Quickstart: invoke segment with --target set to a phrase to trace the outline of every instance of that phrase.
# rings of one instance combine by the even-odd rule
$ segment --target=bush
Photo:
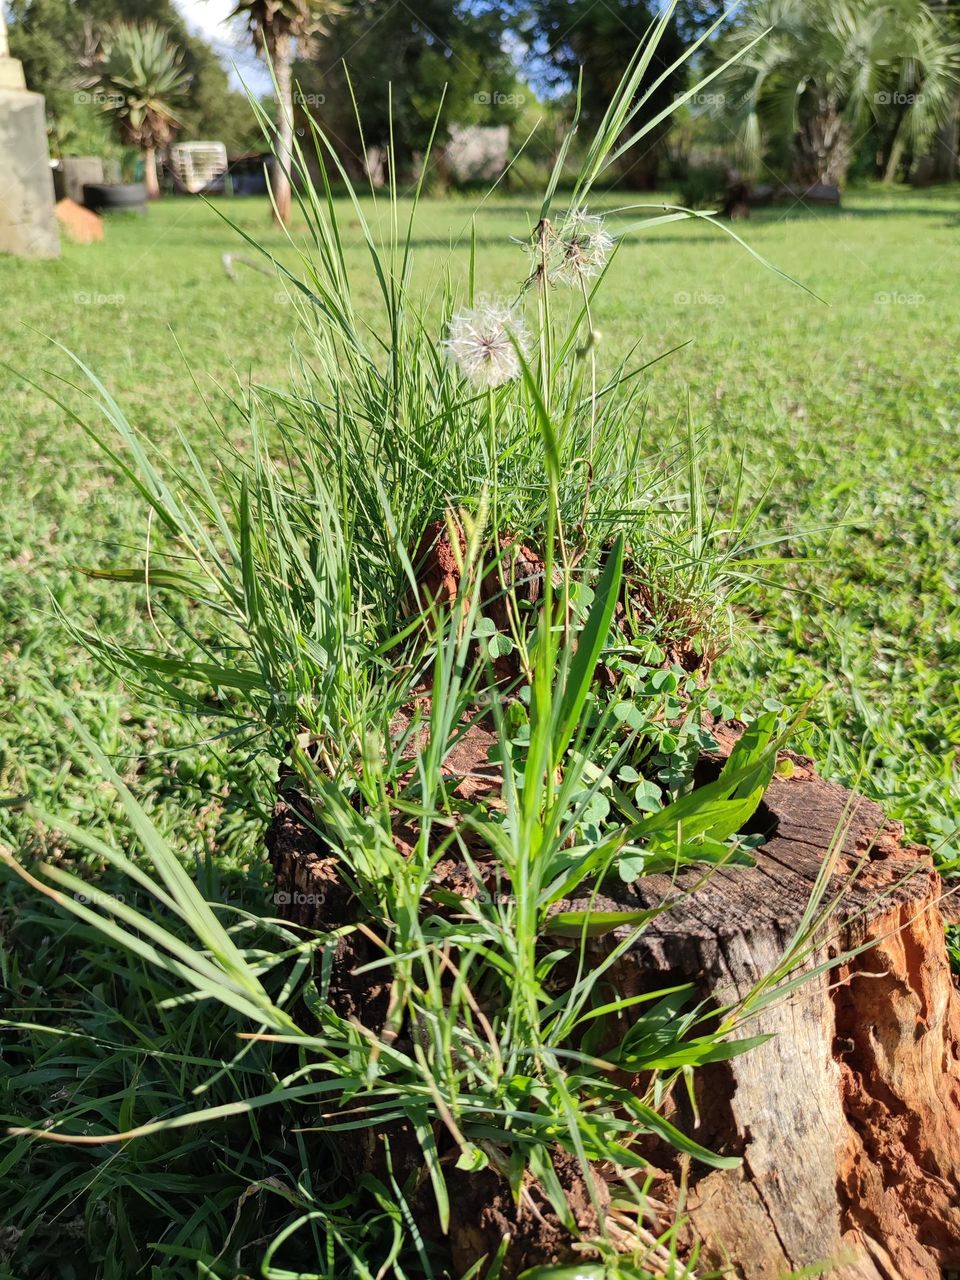
[[[717,165],[689,166],[681,182],[680,193],[681,203],[689,209],[721,208],[725,199],[729,180],[728,171],[724,166]]]

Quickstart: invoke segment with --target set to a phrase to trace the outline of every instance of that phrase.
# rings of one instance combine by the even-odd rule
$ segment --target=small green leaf
[[[642,730],[647,724],[646,717],[634,702],[623,701],[614,705],[613,712],[614,716],[618,721],[638,730]]]
[[[637,809],[643,812],[654,812],[662,808],[662,794],[660,788],[654,783],[648,780],[642,780],[634,791],[634,802]]]
[[[552,936],[577,937],[584,935],[591,937],[600,936],[625,926],[635,926],[647,923],[660,913],[656,908],[642,911],[609,912],[591,911],[576,911],[560,912],[549,918],[544,927],[544,932]]]
[[[456,1163],[455,1168],[466,1171],[475,1172],[486,1168],[489,1164],[489,1158],[482,1149],[472,1144],[468,1144],[461,1148],[461,1153]]]
[[[631,883],[643,875],[647,859],[646,855],[642,851],[623,854],[619,860],[618,869],[621,880],[627,883]]]
[[[496,634],[490,638],[487,644],[487,652],[491,659],[496,659],[510,654],[514,647],[512,639],[508,636],[501,634]]]

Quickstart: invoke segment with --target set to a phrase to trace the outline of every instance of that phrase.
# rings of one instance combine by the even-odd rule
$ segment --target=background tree
[[[142,150],[144,158],[144,178],[149,198],[160,195],[155,155],[158,149],[168,145],[181,125],[174,108],[185,98],[190,78],[183,66],[183,52],[155,22],[145,22],[141,24],[120,23],[109,31],[102,46],[96,73],[90,84],[103,99],[104,108],[112,113],[125,140]]]
[[[954,86],[951,102],[945,118],[937,130],[930,150],[929,177],[936,181],[950,181],[960,177],[960,82]],[[960,0],[933,0],[931,6],[938,17],[956,39],[960,33]]]
[[[598,4],[593,0],[531,0],[529,35],[533,56],[543,67],[546,80],[556,89],[574,87],[583,68],[582,120],[585,135],[599,122],[641,40],[660,10],[656,4],[641,0],[622,0],[617,5]],[[632,150],[624,157],[622,176],[627,185],[640,190],[654,188],[670,121],[666,121],[645,139],[643,147]],[[665,31],[640,89],[641,94],[679,58],[686,44],[677,27],[675,13]],[[685,88],[688,71],[685,67],[668,76],[647,104],[651,118],[667,105]]]
[[[456,0],[419,0],[415,7],[385,5],[382,0],[356,0],[331,25],[322,47],[322,57],[297,63],[296,72],[305,107],[323,124],[350,173],[362,177],[365,166],[365,147],[385,149],[392,137],[401,174],[410,174],[416,155],[427,149],[441,98],[445,93],[439,138],[442,143],[448,125],[497,125],[512,122],[532,95],[519,79],[514,61],[505,49],[506,11],[495,4],[479,5]],[[360,107],[363,138],[356,119],[350,85]]]
[[[291,164],[294,108],[292,85],[292,69],[296,52],[307,53],[313,40],[324,28],[327,21],[340,11],[340,6],[332,0],[319,0],[318,4],[305,0],[238,0],[232,16],[242,19],[251,33],[256,50],[272,67],[277,92],[276,160],[273,170],[273,189],[277,219],[283,226],[289,221],[291,201],[289,173]]]
[[[958,47],[948,29],[928,5],[911,0],[760,0],[742,11],[736,27],[718,46],[717,56],[725,57],[742,49],[769,28],[771,33],[745,53],[726,78],[724,111],[729,112],[746,157],[756,166],[769,139],[790,140],[792,176],[803,185],[844,183],[856,135],[873,132],[885,157],[887,176],[892,177],[906,148],[914,153],[928,144],[949,112],[958,72]]]
[[[920,4],[902,34],[891,33],[891,59],[899,68],[898,82],[885,111],[880,113],[881,124],[885,125],[884,152],[886,159],[884,178],[888,183],[894,180],[905,156],[911,159],[923,153],[933,145],[937,132],[952,116],[960,79],[960,47],[949,27],[937,13]]]
[[[728,22],[733,20],[734,14],[728,0],[678,0],[675,15],[677,28],[683,41],[687,45],[691,44],[701,35],[720,20],[726,13]]]
[[[155,21],[183,51],[183,65],[191,80],[177,115],[182,119],[181,138],[222,140],[231,154],[248,151],[263,139],[246,94],[230,89],[227,72],[211,47],[200,38],[190,35],[172,0],[11,0],[9,33],[12,53],[23,62],[28,85],[45,95],[53,154],[117,155],[119,145],[112,139],[111,120],[77,90],[78,68],[89,65],[98,34],[121,22]]]

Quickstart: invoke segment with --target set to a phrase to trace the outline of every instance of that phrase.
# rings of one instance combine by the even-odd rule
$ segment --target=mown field
[[[755,584],[735,604],[728,646],[713,671],[729,709],[748,713],[770,698],[796,704],[813,699],[802,745],[828,773],[872,793],[950,868],[960,807],[958,464],[960,460],[960,225],[955,192],[851,192],[842,211],[771,210],[736,228],[751,246],[813,293],[769,271],[721,231],[698,222],[662,227],[622,247],[595,315],[601,365],[636,345],[635,363],[678,349],[649,369],[643,430],[652,455],[686,439],[689,406],[707,493],[722,524],[734,509],[751,524]],[[263,841],[276,761],[219,737],[216,722],[197,725],[136,701],[89,658],[70,626],[148,642],[155,630],[141,591],[92,582],[77,567],[133,563],[150,534],[142,502],[115,479],[101,452],[53,398],[82,409],[84,379],[63,348],[87,363],[162,454],[181,428],[200,450],[217,448],[213,417],[244,434],[231,394],[247,381],[284,385],[298,339],[297,314],[278,282],[235,260],[231,280],[222,255],[251,252],[208,206],[180,201],[156,205],[145,219],[111,221],[102,246],[66,246],[60,262],[27,264],[1,258],[0,481],[0,841],[58,858],[59,843],[22,813],[23,800],[130,845],[111,790],[89,772],[72,714],[101,745],[211,898],[272,915]],[[261,1118],[179,1130],[116,1146],[61,1147],[20,1138],[0,1146],[0,1278],[257,1275],[265,1243],[301,1220],[302,1257],[342,1259],[322,1275],[375,1275],[398,1229],[398,1205],[340,1194],[330,1145],[263,1112]],[[217,1012],[173,1000],[176,988],[4,874],[1,951],[0,1123],[58,1124],[73,1133],[108,1133],[181,1112],[188,1097],[213,1105],[256,1090],[273,1069],[269,1047],[255,1046],[236,1060],[235,1026]],[[485,205],[476,221],[478,289],[513,294],[527,267],[519,245],[537,204],[517,194]],[[467,275],[471,203],[452,199],[425,205],[415,243],[414,279],[436,302],[447,266],[455,281]],[[295,250],[270,228],[265,204],[250,200],[220,207],[291,263]],[[345,211],[362,309],[375,292],[355,219]],[[353,1250],[372,1264],[368,1272],[341,1262]],[[268,1276],[295,1274],[277,1263]]]
[[[707,484],[722,510],[729,510],[739,489],[741,517],[760,503],[752,541],[771,539],[766,579],[739,608],[731,646],[715,670],[726,699],[738,711],[773,696],[790,701],[816,695],[810,716],[817,729],[806,744],[828,774],[860,784],[950,862],[960,807],[958,776],[960,615],[957,493],[960,313],[955,286],[960,259],[960,225],[954,192],[851,192],[841,211],[794,208],[763,212],[737,228],[752,247],[819,297],[771,273],[717,228],[691,223],[657,229],[623,246],[596,316],[602,359],[634,345],[647,360],[687,343],[650,370],[646,432],[658,444],[685,430],[688,391]],[[83,381],[57,342],[87,363],[161,450],[179,423],[201,444],[212,435],[206,410],[231,421],[230,388],[247,380],[283,383],[296,333],[296,314],[278,283],[236,262],[231,280],[221,255],[251,252],[211,208],[179,201],[159,204],[144,218],[113,221],[102,246],[66,246],[60,262],[29,264],[0,259],[4,368],[0,398],[0,694],[4,707],[0,755],[0,794],[7,803],[27,794],[83,820],[99,803],[68,763],[64,701],[135,779],[164,829],[202,843],[210,876],[257,865],[268,779],[259,766],[124,696],[68,636],[61,617],[122,635],[150,626],[140,598],[90,583],[74,566],[117,562],[145,537],[143,507],[109,475],[101,455],[31,379],[75,403],[79,394],[55,380]],[[520,247],[535,203],[515,194],[486,204],[477,217],[477,287],[512,293],[526,266]],[[472,203],[449,199],[424,206],[415,243],[415,277],[426,292],[437,294],[451,244],[451,273],[466,272]],[[265,204],[248,201],[221,206],[249,232],[292,262],[294,254],[269,226]],[[350,251],[360,268],[365,254],[358,235]]]

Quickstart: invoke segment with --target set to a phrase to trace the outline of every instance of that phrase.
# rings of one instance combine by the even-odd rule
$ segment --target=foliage
[[[724,167],[717,165],[697,165],[688,167],[681,184],[681,198],[684,206],[694,209],[715,209],[722,207],[729,184],[729,173]]]
[[[630,59],[631,49],[654,25],[659,13],[658,7],[641,0],[610,6],[585,0],[533,0],[530,32],[534,50],[551,70],[554,85],[576,86],[583,68],[582,115],[585,125],[594,125],[600,120]],[[629,188],[650,189],[655,186],[662,145],[669,128],[672,102],[686,86],[688,71],[683,54],[684,46],[671,5],[671,18],[659,33],[656,51],[639,87],[648,94],[648,109],[652,117],[666,110],[665,119],[648,136],[643,147],[624,155],[618,176]]]
[[[55,117],[74,105],[75,83],[83,41],[83,26],[75,7],[69,0],[13,0],[9,7],[8,31],[11,54],[22,62],[28,89],[43,93],[46,99],[48,112]]]
[[[829,308],[770,275],[704,223],[665,224],[623,241],[592,308],[600,379],[634,343],[638,363],[697,339],[637,378],[639,451],[672,498],[655,515],[667,521],[661,570],[672,581],[683,572],[687,505],[679,469],[687,433],[676,412],[689,393],[696,410],[695,442],[718,531],[734,524],[734,508],[764,504],[750,531],[752,591],[733,603],[732,644],[713,667],[728,712],[759,714],[770,692],[789,702],[819,691],[802,744],[828,774],[865,788],[950,864],[960,819],[955,674],[959,630],[955,407],[960,391],[957,368],[941,352],[960,343],[960,317],[949,263],[956,249],[955,192],[852,191],[841,214],[797,208],[755,213],[744,235],[829,302]],[[16,849],[53,859],[149,913],[146,895],[46,828],[37,830],[9,800],[31,797],[136,858],[141,848],[64,720],[63,701],[76,707],[152,819],[229,923],[273,911],[261,840],[272,797],[272,779],[250,774],[254,751],[228,749],[216,730],[136,699],[68,640],[51,607],[136,649],[157,642],[142,591],[111,592],[75,572],[76,564],[126,564],[143,540],[143,502],[105,468],[99,450],[21,377],[0,369],[10,428],[0,436],[0,470],[12,480],[0,510],[0,686],[5,712],[0,742],[0,837]],[[25,1231],[10,1271],[29,1280],[69,1258],[79,1274],[127,1275],[147,1259],[166,1277],[196,1277],[199,1261],[226,1274],[254,1274],[259,1240],[315,1214],[278,1249],[276,1270],[307,1270],[334,1251],[343,1277],[359,1274],[346,1251],[378,1264],[388,1256],[402,1207],[395,1192],[352,1191],[336,1209],[326,1176],[335,1174],[348,1140],[303,1133],[304,1111],[279,1107],[255,1124],[244,1118],[158,1134],[120,1146],[63,1147],[17,1139],[0,1184],[8,1250]],[[209,269],[237,238],[203,206],[161,201],[149,218],[112,226],[109,252],[68,244],[59,263],[0,262],[2,287],[19,300],[19,314],[0,317],[3,340],[20,370],[48,370],[75,382],[75,369],[42,335],[51,334],[96,367],[144,438],[167,460],[177,453],[176,424],[203,437],[210,397],[233,446],[245,451],[250,427],[240,413],[248,385],[287,386],[291,343],[309,355],[312,341],[277,281],[252,273],[235,281]],[[207,1050],[231,1063],[240,1019],[207,1003],[201,1011],[168,1004],[183,988],[104,945],[101,934],[6,883],[2,944],[8,1019],[35,1029],[5,1030],[4,1113],[10,1123],[106,1133],[174,1108],[197,1087],[212,1104],[249,1096],[263,1076],[288,1070],[282,1048],[261,1043],[212,1087]],[[435,246],[453,244],[451,274],[469,274],[471,210],[449,202],[420,203],[410,285],[429,299],[430,331],[442,331]],[[517,278],[529,201],[493,197],[476,213],[476,257],[485,286],[504,293]],[[362,325],[382,314],[361,227],[348,200],[334,202]],[[288,241],[267,227],[263,201],[214,202],[294,272],[302,269]],[[616,235],[634,220],[614,193],[590,199]],[[250,930],[240,940],[270,952],[284,940]],[[414,1248],[399,1259],[409,1275],[429,1274]],[[204,375],[198,387],[176,352],[178,343]],[[59,382],[59,394],[86,415],[83,396]],[[153,287],[141,289],[143,254],[151,255]],[[360,201],[367,223],[381,226],[371,198]],[[280,975],[265,975],[268,994],[280,1000]],[[215,433],[204,456],[227,454]],[[763,560],[780,546],[787,558],[774,567]],[[188,626],[168,592],[167,609]]]
[[[744,156],[756,166],[763,156],[764,134],[792,142],[794,174],[802,182],[844,182],[853,142],[869,129],[874,130],[883,150],[894,165],[905,146],[918,155],[929,145],[936,129],[947,117],[958,86],[960,47],[952,30],[932,8],[915,0],[814,0],[762,0],[743,9],[735,29],[721,43],[719,57],[741,54],[725,79],[725,95],[716,110],[728,117],[737,130]]]
[[[110,121],[93,95],[81,91],[75,96],[80,99],[64,106],[57,115],[48,115],[48,122],[52,155],[59,157],[72,156],[97,156],[120,165],[131,150],[118,137]]]
[[[262,137],[245,95],[229,89],[226,71],[205,41],[190,35],[176,7],[167,0],[88,0],[14,0],[10,7],[10,39],[12,54],[23,62],[28,87],[44,94],[56,153],[111,155],[110,121],[78,82],[94,58],[97,35],[120,22],[156,21],[183,52],[183,67],[190,80],[179,111],[183,138],[223,140],[231,153],[246,150]]]
[[[231,16],[241,20],[248,27],[257,48],[272,58],[276,58],[279,41],[285,39],[296,41],[305,40],[322,29],[326,20],[338,11],[339,6],[331,2],[323,5],[311,4],[306,0],[238,0]]]
[[[162,147],[171,141],[180,125],[174,109],[186,92],[189,76],[184,67],[182,53],[155,22],[140,25],[119,24],[106,34],[98,60],[94,85],[104,101],[105,109],[113,113],[124,139],[146,150]]]
[[[439,100],[445,100],[440,126],[442,135],[450,123],[463,125],[511,123],[533,95],[522,83],[504,44],[506,12],[499,4],[479,6],[445,0],[427,0],[414,11],[402,4],[384,9],[376,0],[358,0],[336,18],[316,57],[298,62],[296,76],[305,111],[314,116],[336,141],[339,158],[355,178],[362,178],[365,146],[385,149],[392,141],[402,172],[409,174],[414,154],[425,152],[434,130]],[[362,137],[354,107],[354,101],[362,103]]]

